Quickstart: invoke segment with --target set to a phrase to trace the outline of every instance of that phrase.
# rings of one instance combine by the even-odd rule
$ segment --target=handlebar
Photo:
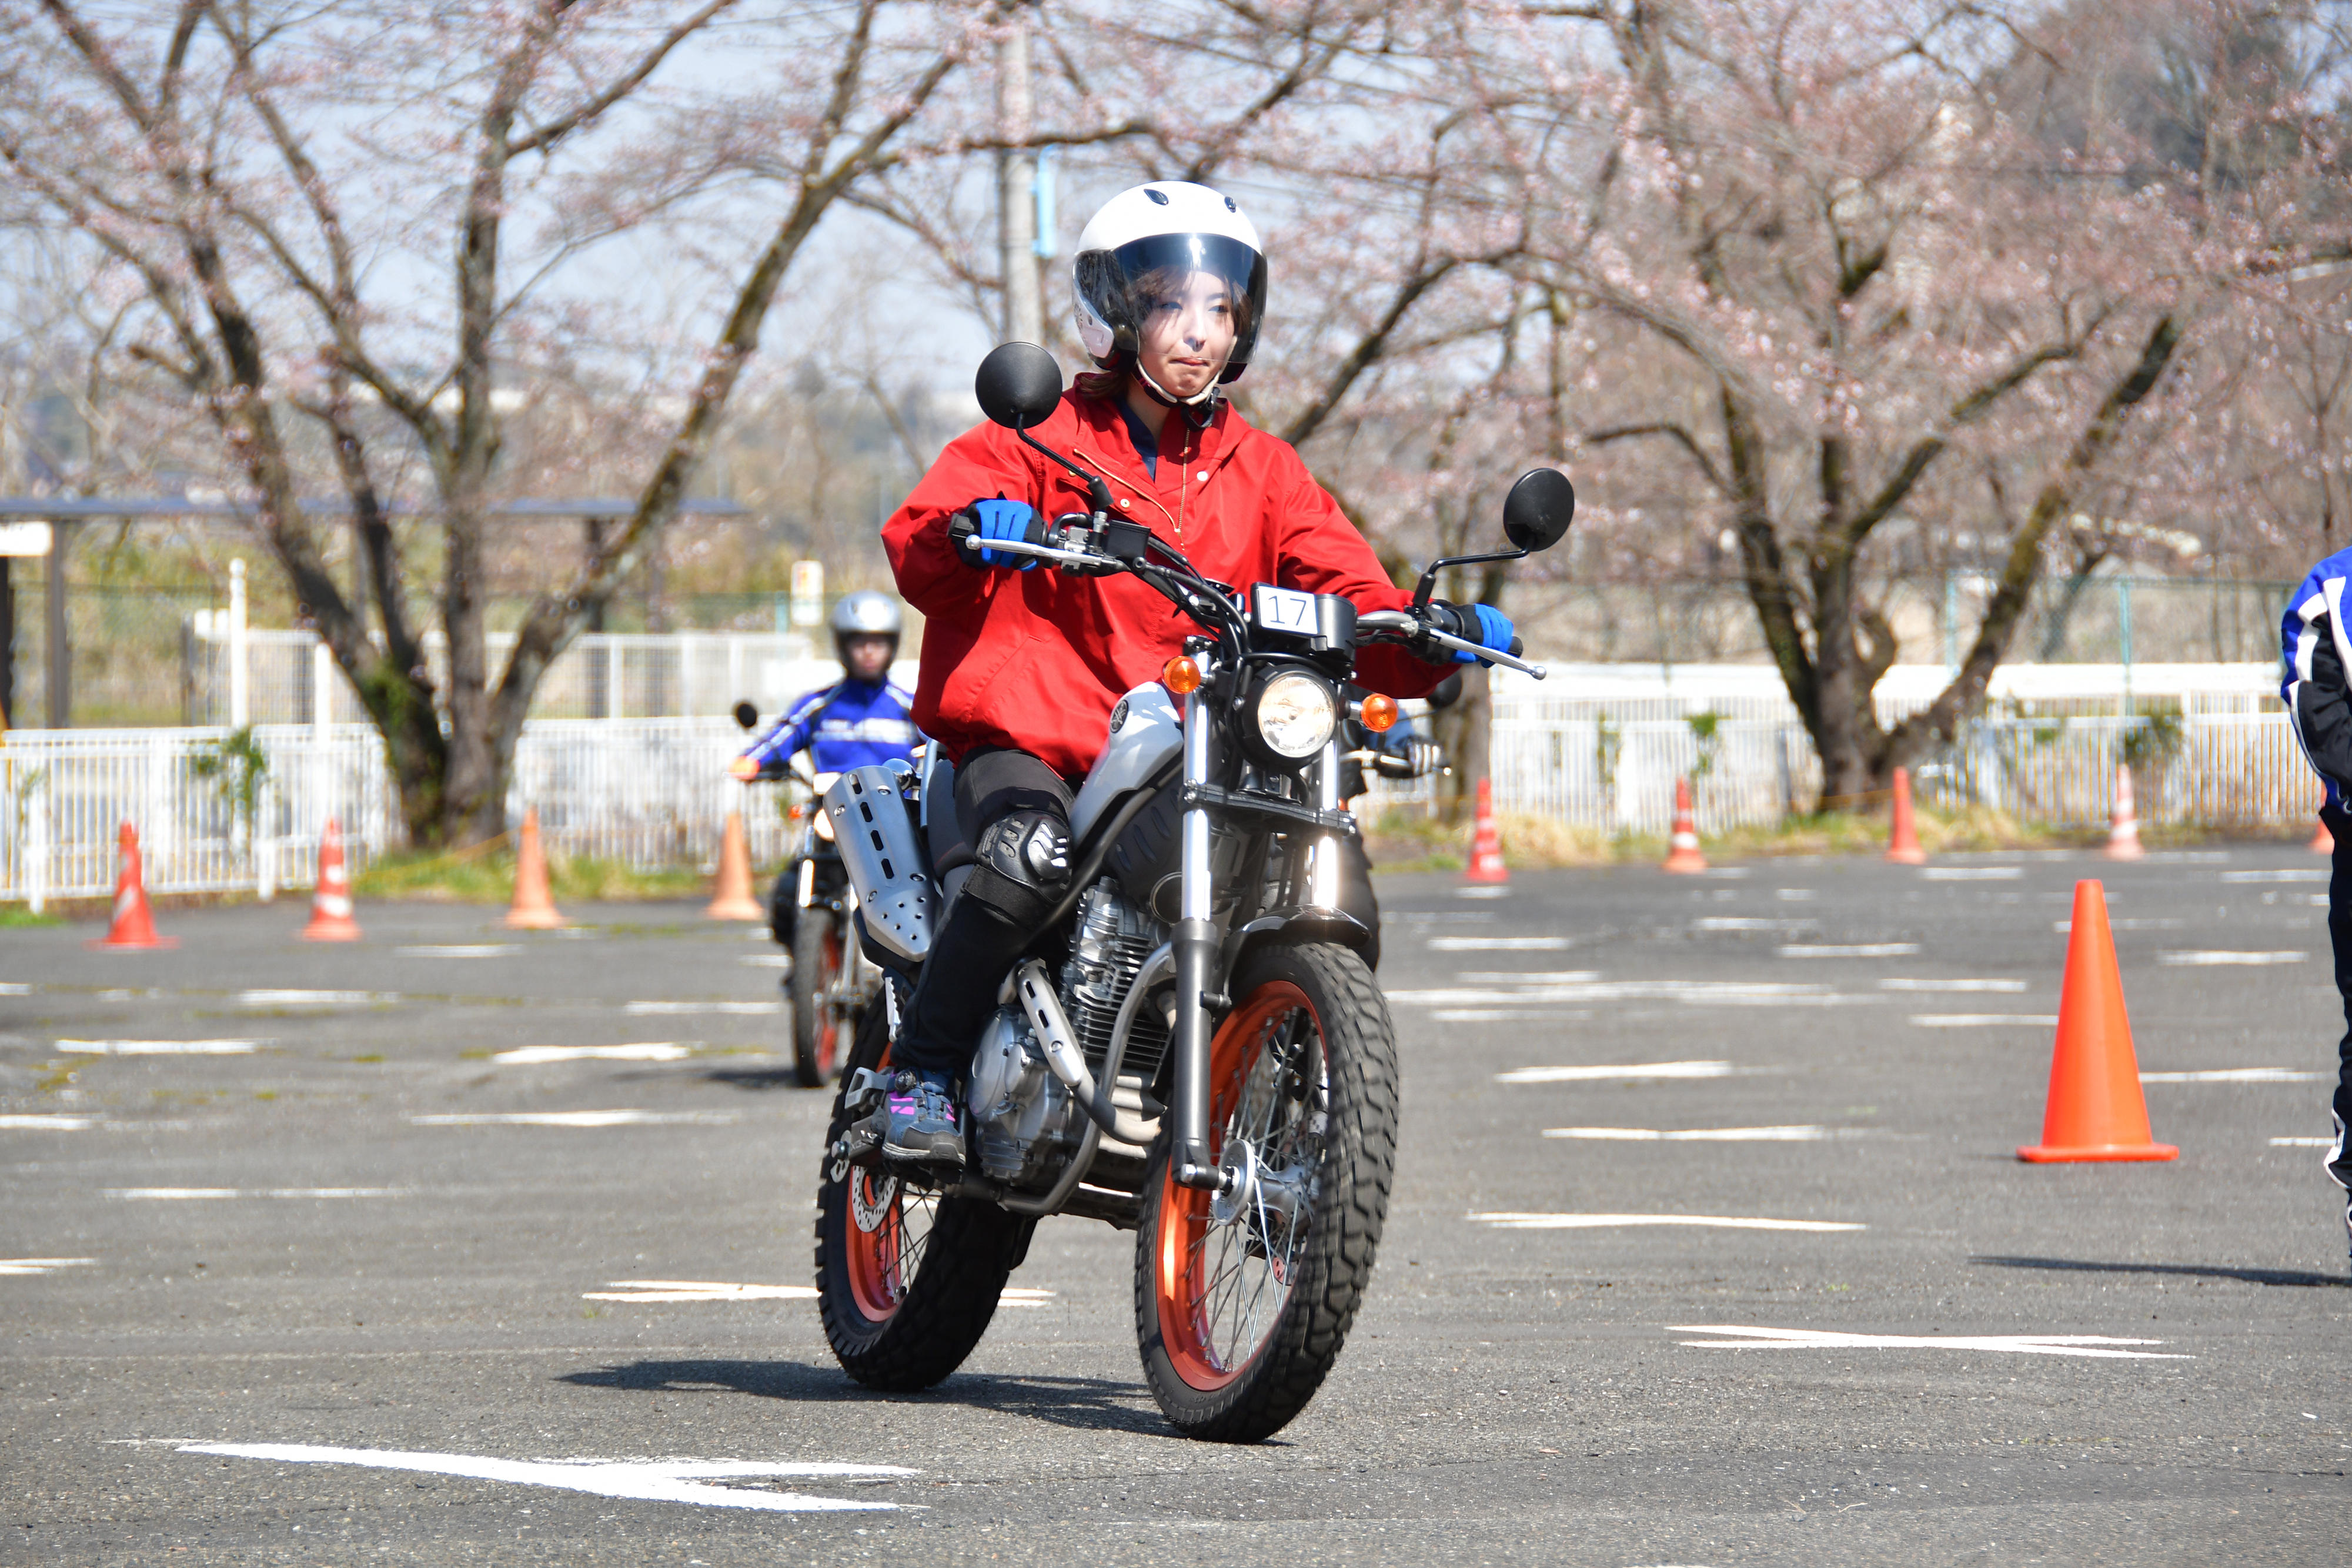
[[[1066,567],[1092,573],[1140,570],[1142,563],[1090,549],[1073,549],[1045,542],[1055,536],[1056,525],[1034,514],[1022,539],[977,539],[977,521],[968,513],[960,513],[950,521],[949,535],[951,547],[963,556],[981,549],[1059,563]],[[1375,612],[1358,616],[1358,629],[1398,633],[1411,641],[1426,640],[1528,674],[1538,680],[1548,678],[1546,667],[1517,657],[1523,644],[1515,636],[1508,653],[1488,648],[1437,629],[1420,614],[1404,612]],[[1062,527],[1060,536],[1066,540],[1072,530]]]
[[[1406,612],[1372,612],[1358,616],[1358,628],[1370,628],[1377,631],[1391,631],[1426,638],[1443,647],[1474,653],[1477,657],[1528,674],[1538,680],[1548,678],[1548,669],[1543,665],[1528,662],[1509,653],[1490,649],[1433,628],[1417,617]],[[1521,646],[1519,639],[1513,638],[1514,651]]]

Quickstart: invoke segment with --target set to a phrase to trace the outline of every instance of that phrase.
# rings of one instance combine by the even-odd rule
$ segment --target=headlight
[[[1269,750],[1286,759],[1302,760],[1321,751],[1334,732],[1337,705],[1328,686],[1307,674],[1285,673],[1266,682],[1257,695],[1254,717],[1259,737]]]

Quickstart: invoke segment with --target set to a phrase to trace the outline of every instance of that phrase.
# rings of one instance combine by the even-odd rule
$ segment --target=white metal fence
[[[141,831],[149,889],[159,894],[310,885],[322,821],[336,814],[358,866],[404,838],[380,739],[367,726],[260,726],[252,733],[264,763],[245,809],[225,728],[13,732],[0,747],[0,900],[41,900],[110,892],[118,824],[133,821]],[[1933,806],[1992,805],[2028,821],[2078,825],[2104,822],[2111,808],[2116,765],[2135,732],[2137,802],[2144,821],[2248,827],[2308,821],[2319,793],[2281,712],[2199,712],[2158,720],[2102,716],[1987,720],[1969,727],[1958,745],[1916,770],[1921,799]],[[1669,825],[1675,778],[1696,775],[1701,830],[1770,824],[1809,803],[1819,786],[1818,762],[1801,727],[1772,717],[1724,717],[1705,736],[1684,716],[1563,716],[1557,701],[1498,695],[1490,761],[1497,807],[1609,831],[1663,831]],[[536,805],[551,849],[648,867],[710,863],[729,810],[743,809],[755,860],[773,863],[786,849],[775,788],[743,789],[724,773],[744,736],[726,718],[531,720],[519,745],[508,804],[510,821]],[[1381,789],[1381,804],[1404,804],[1427,793],[1411,786]]]
[[[139,829],[147,888],[153,893],[194,893],[311,885],[324,821],[339,817],[354,870],[405,838],[381,740],[370,726],[258,726],[251,732],[263,764],[248,793],[238,789],[244,771],[225,728],[11,732],[0,748],[0,901],[103,895],[113,889],[117,828],[128,821]],[[611,858],[641,867],[706,863],[714,861],[728,810],[742,810],[755,861],[781,859],[786,834],[774,785],[746,789],[724,772],[744,738],[730,719],[650,719],[610,721],[531,721],[519,744],[508,803],[510,821],[535,804],[551,852]]]

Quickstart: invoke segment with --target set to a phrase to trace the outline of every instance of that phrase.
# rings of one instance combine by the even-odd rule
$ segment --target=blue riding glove
[[[978,522],[977,535],[982,540],[1024,541],[1036,514],[1026,502],[997,498],[975,500],[967,509]],[[1037,558],[981,549],[978,554],[984,564],[1003,569],[1028,570],[1039,565]]]
[[[1509,652],[1515,636],[1515,627],[1509,617],[1491,606],[1478,603],[1453,607],[1458,628],[1454,634],[1467,641],[1475,641],[1483,647],[1499,652]],[[1454,662],[1492,664],[1467,651],[1454,650],[1452,654]]]

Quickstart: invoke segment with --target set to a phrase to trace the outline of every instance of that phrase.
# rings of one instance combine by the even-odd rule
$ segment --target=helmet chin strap
[[[1139,354],[1135,357],[1133,371],[1153,400],[1170,408],[1197,408],[1204,404],[1213,404],[1221,392],[1222,383],[1218,378],[1213,378],[1209,386],[1191,398],[1179,398],[1161,388],[1146,369]]]

